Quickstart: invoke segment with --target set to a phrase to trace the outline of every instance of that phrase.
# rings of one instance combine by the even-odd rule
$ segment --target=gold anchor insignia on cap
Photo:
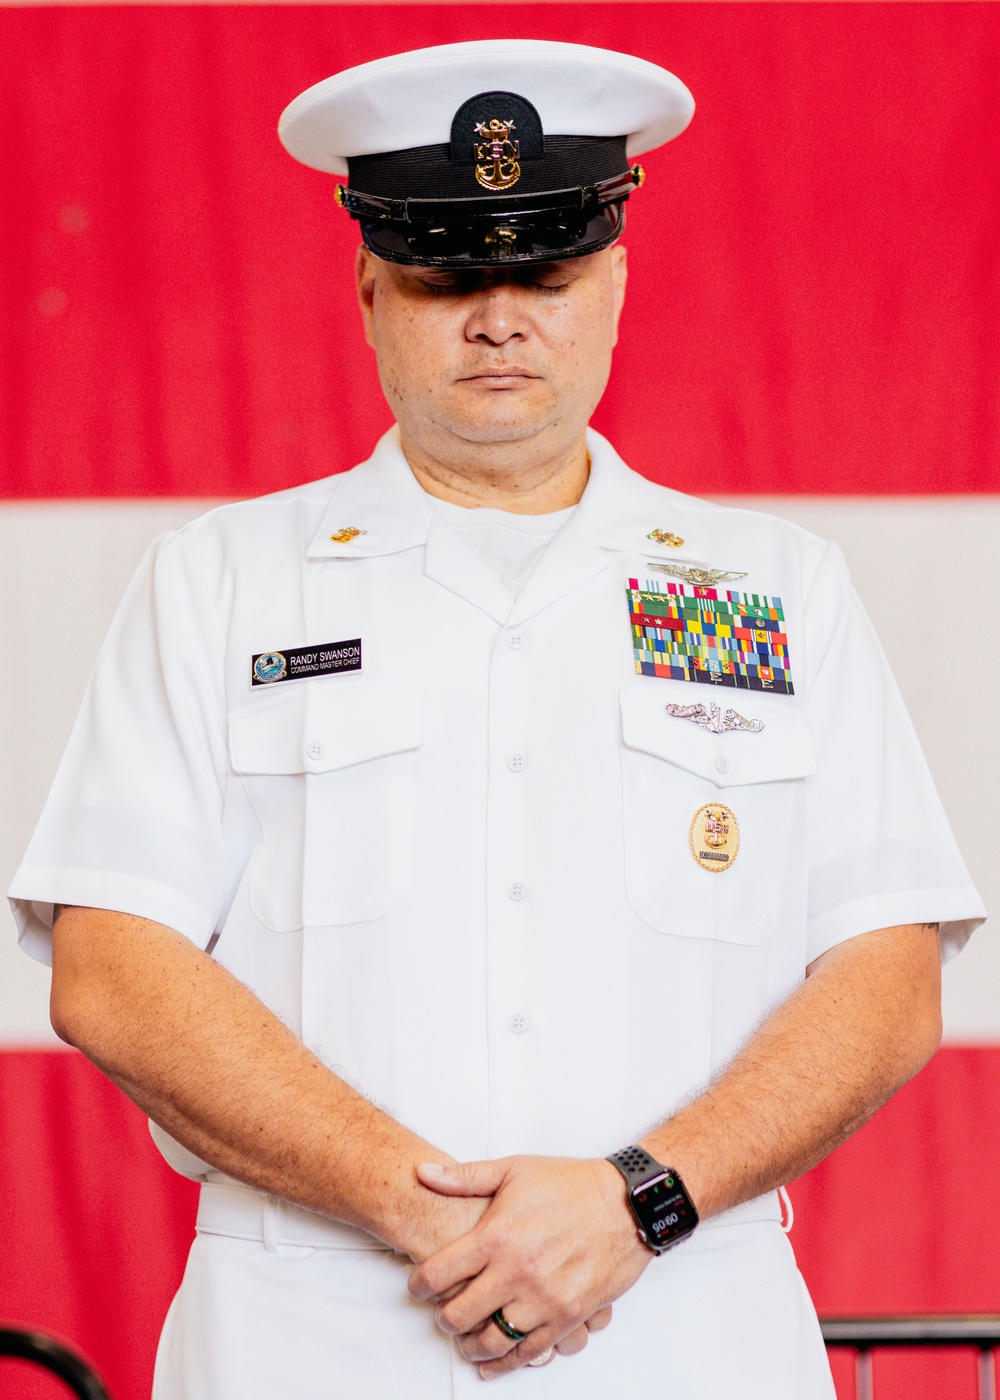
[[[360,536],[366,535],[368,531],[352,526],[348,526],[340,529],[329,537],[333,543],[344,544],[349,543]]]
[[[718,873],[729,869],[735,860],[739,849],[740,839],[739,826],[735,815],[731,809],[720,803],[710,803],[699,808],[692,820],[689,832],[689,843],[693,857],[700,866],[711,873]]]
[[[707,707],[702,704],[685,705],[667,704],[665,708],[668,715],[690,720],[715,735],[734,731],[739,732],[760,733],[765,726],[761,721],[744,717],[732,708],[727,708],[723,714],[718,704],[713,701]]]
[[[746,577],[748,572],[707,568],[686,564],[681,561],[667,563],[647,561],[647,567],[656,570],[694,585],[711,586],[723,581],[734,581]]]
[[[479,184],[488,190],[501,190],[509,188],[518,182],[521,176],[519,142],[510,138],[510,133],[514,128],[514,122],[493,118],[488,123],[478,122],[475,127],[475,135],[482,138],[474,143],[475,177]]]
[[[684,546],[684,539],[673,533],[664,531],[660,529],[653,529],[645,538],[673,548]]]

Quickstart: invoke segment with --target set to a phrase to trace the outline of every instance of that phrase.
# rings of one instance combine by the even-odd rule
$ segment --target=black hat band
[[[354,218],[367,221],[419,222],[463,220],[484,218],[521,217],[536,214],[580,211],[627,199],[641,179],[637,166],[594,184],[535,193],[495,196],[491,198],[477,197],[434,199],[421,198],[395,199],[365,194],[349,187],[338,186],[337,200]]]
[[[577,186],[585,187],[613,177],[628,168],[625,137],[605,137],[546,136],[542,156],[519,160],[520,172],[517,183],[504,191],[495,191],[481,185],[476,179],[473,161],[453,162],[448,142],[349,159],[349,188],[364,194],[394,199],[425,198],[494,198],[503,194],[537,193]]]

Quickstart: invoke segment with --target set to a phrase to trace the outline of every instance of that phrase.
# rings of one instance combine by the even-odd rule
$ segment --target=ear
[[[355,264],[355,274],[357,295],[367,343],[374,348],[374,292],[376,272],[375,260],[365,246],[361,244],[358,249]]]
[[[627,280],[627,250],[620,242],[611,247],[611,271],[613,290],[613,329],[614,333],[613,344],[617,345],[619,323],[624,303]]]

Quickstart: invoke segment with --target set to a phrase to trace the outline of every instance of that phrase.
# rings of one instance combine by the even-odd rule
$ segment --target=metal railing
[[[997,1400],[993,1351],[1000,1346],[1000,1315],[935,1315],[900,1317],[824,1317],[820,1319],[823,1337],[827,1347],[847,1347],[857,1352],[855,1374],[856,1400],[873,1400],[872,1352],[875,1348],[966,1347],[978,1349],[978,1370],[979,1400]]]

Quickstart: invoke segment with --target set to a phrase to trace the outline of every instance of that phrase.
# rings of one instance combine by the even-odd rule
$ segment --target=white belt
[[[363,1230],[327,1218],[316,1213],[250,1187],[228,1181],[208,1181],[201,1188],[196,1228],[198,1232],[262,1242],[271,1252],[282,1246],[306,1246],[314,1248],[392,1252],[388,1246]]]
[[[283,1246],[304,1246],[316,1248],[391,1252],[390,1247],[363,1230],[328,1219],[316,1213],[247,1186],[223,1180],[202,1184],[196,1227],[199,1232],[261,1242],[271,1251]],[[699,1230],[755,1222],[781,1222],[782,1212],[778,1192],[772,1192],[703,1222]]]

